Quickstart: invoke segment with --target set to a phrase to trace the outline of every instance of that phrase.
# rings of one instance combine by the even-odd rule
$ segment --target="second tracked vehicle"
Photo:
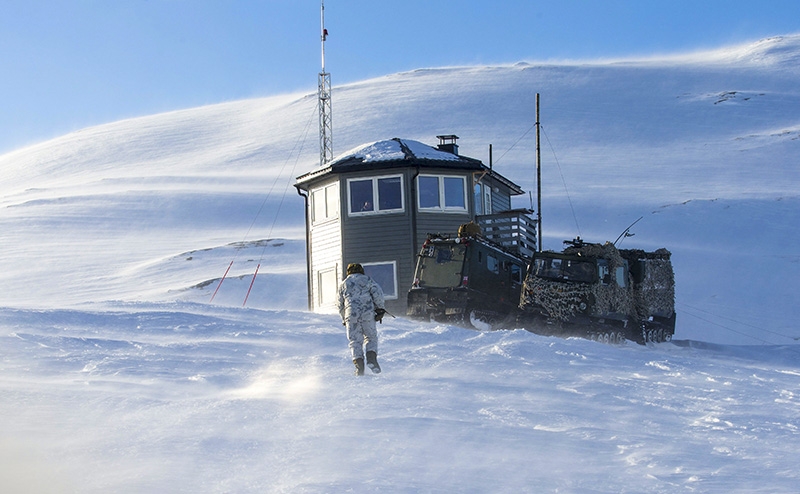
[[[674,292],[674,277],[669,250],[661,249],[651,252],[634,249],[618,249],[610,242],[603,244],[586,243],[579,238],[565,242],[568,246],[561,252],[536,252],[528,268],[520,298],[518,324],[533,332],[549,335],[582,337],[610,343],[619,343],[630,340],[640,343],[670,341],[675,329]]]

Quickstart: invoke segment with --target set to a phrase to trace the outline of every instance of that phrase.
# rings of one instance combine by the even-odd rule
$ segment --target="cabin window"
[[[338,280],[337,267],[335,266],[330,268],[318,271],[317,275],[318,279],[318,303],[320,307],[331,306],[337,304],[338,288]]]
[[[366,275],[373,279],[381,288],[386,299],[398,299],[397,277],[396,273],[397,269],[395,260],[390,262],[374,263],[364,263],[363,267]]]
[[[460,177],[442,177],[442,181],[444,193],[444,204],[445,208],[451,208],[466,209],[466,201],[464,191],[464,179]]]
[[[404,204],[402,192],[402,176],[396,176],[380,177],[348,180],[349,215],[366,215],[390,212],[399,212],[404,210]]]
[[[492,202],[491,198],[492,194],[491,187],[482,183],[477,183],[474,187],[474,202],[477,215],[488,215],[492,214]]]
[[[465,177],[428,175],[420,175],[418,178],[418,203],[419,209],[424,210],[450,211],[463,212],[467,210],[466,191],[466,182]]]
[[[483,192],[483,206],[484,214],[488,215],[493,214],[492,199],[492,191],[490,187],[486,186]]]
[[[419,200],[419,206],[421,209],[426,208],[440,208],[440,194],[438,177],[426,176],[421,176],[418,178]]]
[[[339,189],[338,182],[327,186],[316,189],[311,192],[311,205],[312,223],[319,223],[338,218],[339,208]]]

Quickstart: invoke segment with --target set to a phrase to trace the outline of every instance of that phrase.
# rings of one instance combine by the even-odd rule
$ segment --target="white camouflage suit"
[[[346,327],[349,345],[353,359],[364,358],[364,352],[377,352],[378,346],[378,338],[375,317],[375,309],[384,309],[384,295],[379,285],[369,277],[360,273],[354,273],[347,276],[339,288],[338,307],[342,320]]]

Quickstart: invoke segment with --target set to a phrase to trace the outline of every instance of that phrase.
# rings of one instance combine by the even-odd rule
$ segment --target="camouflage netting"
[[[643,320],[651,316],[670,317],[674,314],[674,273],[670,259],[671,252],[663,247],[653,252],[646,252],[642,250],[634,249],[620,251],[621,255],[629,261],[631,268],[641,269],[636,265],[640,263],[645,266],[640,278],[634,286],[634,295],[636,302],[636,311],[639,318]]]
[[[652,315],[664,317],[671,317],[674,311],[674,275],[670,260],[661,259],[646,260],[647,269],[642,283],[636,286],[637,312],[641,318],[646,318]]]
[[[663,248],[650,253],[640,250],[617,250],[613,244],[584,244],[577,240],[560,254],[553,252],[542,254],[543,258],[560,259],[564,262],[576,262],[579,258],[595,263],[598,271],[592,282],[584,277],[572,277],[571,264],[561,264],[563,270],[555,273],[549,270],[551,266],[547,260],[535,265],[537,275],[526,276],[520,308],[533,315],[540,314],[552,322],[573,323],[590,327],[613,322],[608,328],[618,327],[618,322],[623,322],[626,328],[624,338],[634,339],[638,342],[669,340],[674,332],[674,276],[669,251]],[[622,333],[613,331],[602,336],[610,341],[621,337]]]
[[[581,244],[579,247],[571,246],[564,249],[564,254],[580,256],[588,258],[606,258],[610,260],[615,257],[618,263],[622,263],[622,258],[614,245],[607,241],[605,244],[588,244],[590,243]]]
[[[632,296],[629,290],[619,286],[615,282],[607,285],[599,284],[592,286],[596,301],[592,315],[600,316],[604,314],[614,313],[630,315],[634,315],[634,306]],[[609,272],[613,280],[618,267],[624,267],[626,264],[620,253],[612,243],[607,242],[602,245],[597,244],[587,245],[582,248],[582,255],[586,257],[603,258],[607,260]],[[629,273],[625,270],[625,284],[630,285],[631,281]]]
[[[588,316],[603,317],[611,314],[624,315],[644,321],[652,315],[671,317],[674,309],[674,279],[669,250],[661,249],[650,253],[638,250],[625,250],[621,252],[611,242],[603,244],[585,244],[567,247],[563,254],[592,259],[606,259],[609,274],[614,280],[618,267],[625,267],[627,258],[629,268],[642,259],[646,266],[641,283],[634,285],[629,270],[624,270],[625,283],[628,287],[633,286],[633,291],[614,282],[589,284],[570,283],[533,277],[526,279],[523,300],[523,306],[538,306],[544,309],[549,317],[565,321],[578,314],[581,301],[589,301]]]
[[[653,252],[649,252],[639,249],[624,249],[619,252],[628,260],[641,259],[654,259],[669,260],[671,256],[671,252],[663,247]]]
[[[633,299],[630,292],[624,288],[618,286],[614,283],[607,285],[598,284],[592,285],[592,291],[595,297],[595,303],[591,315],[599,317],[610,314],[615,314],[634,315],[634,309]]]
[[[523,295],[523,302],[525,307],[540,306],[545,310],[547,316],[558,320],[565,321],[575,315],[582,300],[586,300],[591,292],[591,285],[559,282],[535,277],[528,277],[525,281]]]
[[[590,309],[586,314],[597,317],[602,317],[613,314],[635,315],[632,298],[629,292],[613,283],[608,285],[597,284],[569,283],[533,277],[526,280],[523,298],[525,306],[539,306],[545,310],[547,316],[562,321],[567,321],[579,312],[581,301],[587,301]]]

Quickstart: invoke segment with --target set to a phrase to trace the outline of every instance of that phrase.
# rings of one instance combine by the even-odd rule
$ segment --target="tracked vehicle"
[[[675,328],[674,293],[674,276],[669,251],[665,249],[648,252],[632,249],[617,249],[612,243],[598,244],[586,243],[578,239],[564,242],[568,245],[561,253],[549,251],[535,253],[528,268],[520,297],[518,324],[535,333],[568,337],[575,336],[610,343],[619,343],[630,340],[640,343],[670,341]]]
[[[446,322],[479,329],[496,329],[512,315],[516,313],[524,275],[528,260],[509,251],[474,232],[461,232],[458,237],[430,235],[423,245],[418,256],[414,282],[408,293],[408,304],[407,313],[409,317]]]

